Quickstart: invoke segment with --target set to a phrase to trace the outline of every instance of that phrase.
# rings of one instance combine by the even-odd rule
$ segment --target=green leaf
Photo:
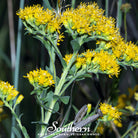
[[[77,50],[78,52],[80,48],[80,45],[76,39],[74,40],[73,40],[70,42],[73,50],[76,54]]]
[[[19,116],[20,121],[22,119],[20,118],[24,115],[23,114],[22,112]]]
[[[131,65],[130,67],[131,71],[133,71],[133,67]]]
[[[125,65],[121,64],[122,67],[126,70],[127,70],[127,67]]]
[[[43,91],[39,89],[35,89],[29,94],[33,95],[34,94],[41,94],[42,92]]]
[[[21,134],[19,133],[21,132],[16,129],[18,128],[12,127],[12,129],[15,134],[18,138],[22,138]]]
[[[53,112],[55,113],[59,111],[59,103],[57,102],[54,107]]]
[[[60,98],[58,95],[53,95],[53,98],[56,100]]]
[[[54,95],[52,91],[50,91],[49,93],[48,91],[47,97],[46,95],[45,102],[51,103],[49,102],[52,100],[53,96]]]
[[[82,74],[84,75],[79,75],[81,76],[77,77],[76,81],[84,80],[86,78],[91,78],[93,77],[89,74]]]
[[[22,130],[24,134],[26,137],[27,138],[29,138],[29,136],[25,127],[22,127]]]
[[[48,126],[46,125],[49,125],[40,121],[34,121],[36,122],[31,122],[32,124],[36,124]]]
[[[86,79],[83,77],[79,77],[75,80],[78,81],[80,81]]]
[[[90,74],[84,74],[83,77],[88,78],[92,78],[92,75]]]
[[[49,0],[43,0],[43,6],[46,10],[47,8],[51,10],[52,10],[52,8],[49,2]]]
[[[75,105],[72,105],[73,108],[75,112],[75,114],[77,114],[79,110],[77,108]]]
[[[59,97],[61,101],[65,104],[68,104],[70,96],[61,96],[63,97]]]

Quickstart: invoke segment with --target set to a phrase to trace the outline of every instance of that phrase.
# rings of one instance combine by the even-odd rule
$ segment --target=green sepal
[[[127,68],[124,64],[120,62],[119,64],[126,70],[127,70]]]

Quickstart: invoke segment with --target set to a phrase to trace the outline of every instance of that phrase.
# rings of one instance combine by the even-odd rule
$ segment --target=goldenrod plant
[[[24,135],[24,137],[28,138],[29,137],[25,128],[22,124],[20,119],[16,113],[15,110],[17,105],[20,104],[21,100],[22,101],[24,97],[22,94],[18,94],[20,93],[13,87],[15,86],[10,85],[8,82],[0,81],[0,97],[1,99],[0,104],[1,104],[0,106],[5,106],[11,110],[11,112],[14,116],[19,126],[19,127]]]
[[[25,33],[30,35],[36,39],[40,40],[43,46],[47,51],[49,56],[50,64],[44,68],[36,68],[32,71],[27,72],[23,77],[28,79],[33,88],[34,88],[30,95],[34,95],[36,100],[40,107],[41,114],[41,118],[35,122],[39,127],[36,137],[43,138],[47,138],[58,137],[59,134],[72,136],[75,132],[56,131],[49,133],[49,129],[52,115],[59,112],[59,108],[61,104],[69,104],[70,96],[65,94],[66,90],[76,81],[84,80],[86,78],[91,78],[93,73],[98,77],[99,74],[105,74],[111,79],[116,76],[117,79],[123,67],[138,68],[138,46],[132,42],[126,42],[127,39],[121,36],[119,28],[116,27],[116,22],[114,18],[108,16],[107,11],[105,17],[104,10],[99,7],[97,3],[80,3],[78,7],[67,5],[62,8],[63,1],[57,0],[57,9],[51,8],[45,8],[39,4],[31,6],[27,6],[23,9],[19,9],[16,14],[18,15],[25,27]],[[125,102],[130,100],[134,95],[137,102],[138,98],[138,93],[134,91],[127,96],[123,94],[119,96],[117,104],[114,106],[110,100],[99,102],[95,108],[90,104],[83,106],[77,113],[74,120],[69,122],[64,123],[65,119],[63,121],[61,126],[65,129],[70,126],[73,126],[75,130],[78,127],[82,128],[85,126],[90,127],[91,122],[94,126],[94,131],[92,132],[103,134],[105,129],[110,128],[113,130],[117,137],[120,137],[117,127],[119,128],[123,126],[122,120],[123,112],[123,108],[132,112],[136,111],[135,108]],[[25,138],[29,138],[28,132],[22,124],[20,119],[15,111],[17,105],[23,100],[24,96],[17,91],[14,87],[7,82],[0,81],[0,108],[2,111],[1,105],[8,107],[15,118]],[[71,52],[64,52],[60,49],[60,45],[66,37],[69,37],[70,42]],[[60,76],[57,72],[57,67],[55,61],[58,56],[62,69]],[[91,44],[91,48],[84,50],[82,48],[87,43]],[[66,45],[62,46],[66,48]],[[94,123],[95,119],[97,123]],[[107,9],[108,5],[106,5]],[[65,118],[67,118],[66,114]]]
[[[64,96],[65,91],[72,83],[78,79],[84,79],[87,77],[91,77],[90,73],[98,74],[100,73],[109,75],[110,78],[115,75],[117,78],[121,70],[120,66],[131,66],[137,68],[138,66],[138,47],[134,43],[130,42],[125,42],[123,38],[120,34],[119,29],[115,25],[115,19],[111,17],[104,16],[104,10],[98,7],[97,3],[81,3],[76,9],[68,8],[64,11],[60,10],[56,11],[53,9],[45,9],[40,5],[27,6],[23,9],[20,9],[17,14],[22,21],[25,26],[26,33],[32,34],[32,36],[41,41],[47,50],[49,54],[50,60],[50,67],[46,66],[46,70],[39,69],[29,72],[26,77],[33,86],[34,88],[33,94],[36,94],[36,99],[38,100],[41,107],[41,119],[42,123],[48,125],[50,119],[53,112],[58,111],[59,101],[64,102],[62,103],[67,104],[69,100],[69,96]],[[116,125],[121,127],[120,118],[121,113],[114,107],[114,108],[104,102],[100,107],[100,109],[105,117],[101,118],[105,121],[109,121],[113,120]],[[64,37],[64,33],[66,33],[72,37],[71,44],[72,49],[73,53],[62,55],[60,49],[59,51],[60,43]],[[79,51],[84,43],[90,42],[88,41],[96,41],[96,48],[90,49],[79,54]],[[61,62],[63,68],[62,73],[60,77],[56,75],[56,71],[55,60],[57,54]],[[46,135],[46,126],[42,124],[40,133],[40,137]],[[64,28],[64,31],[62,32],[61,28]]]

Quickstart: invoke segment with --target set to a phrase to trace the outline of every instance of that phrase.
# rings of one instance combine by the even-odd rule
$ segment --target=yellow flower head
[[[135,62],[137,62],[138,60],[138,46],[134,45],[131,41],[127,43],[126,50],[125,49],[126,59],[124,60],[128,61],[133,60]]]
[[[81,66],[82,66],[86,64],[86,59],[83,57],[78,57],[77,56],[75,65],[78,70]]]
[[[22,95],[19,95],[16,101],[15,105],[19,104],[23,99],[25,97],[21,94]]]
[[[124,107],[132,112],[136,111],[135,110],[135,108],[134,107],[130,105],[131,106],[128,106]]]
[[[105,103],[101,103],[99,109],[100,107],[100,109],[103,114],[103,119],[106,121],[110,121],[115,119],[119,119],[122,117],[119,117],[123,114],[122,113],[121,111],[120,113],[116,107],[112,107],[111,105]]]
[[[81,54],[85,57],[85,59],[87,64],[89,65],[91,63],[92,59],[92,56],[93,58],[96,52],[89,49],[84,53]]]
[[[17,96],[19,92],[13,87],[15,86],[10,85],[8,82],[0,81],[0,97],[4,98],[5,100],[5,97],[7,101],[14,100],[16,96]]]
[[[4,103],[2,103],[4,102],[0,100],[0,107],[3,106]]]
[[[137,102],[138,100],[138,92],[135,92],[134,97]]]
[[[73,9],[75,10],[71,9],[69,10],[68,8],[64,13],[63,11],[63,15],[61,19],[62,19],[63,24],[65,27],[65,28],[74,30],[75,31],[79,34],[81,35],[83,34],[87,34],[91,35],[91,34],[94,30],[95,29],[93,25],[97,22],[99,21],[99,20],[103,15],[104,11],[101,9],[99,9],[98,5],[96,3],[90,4],[81,3],[78,7],[79,8]]]
[[[97,128],[96,132],[102,134],[104,133],[105,127],[103,123],[100,123]]]
[[[122,127],[123,126],[120,120],[115,119],[114,121],[113,121],[116,126],[118,127]]]
[[[120,71],[119,68],[119,64],[118,66],[117,61],[115,57],[115,56],[110,54],[106,51],[100,50],[102,51],[98,52],[94,55],[94,60],[93,58],[92,63],[100,65],[99,66],[99,68],[101,71],[106,73],[109,74],[109,77],[113,76],[111,75],[116,75],[116,77],[117,77]]]
[[[91,112],[92,106],[91,104],[87,104],[87,114]]]
[[[3,108],[1,106],[0,109],[0,115],[3,111]]]
[[[41,24],[45,24],[49,22],[54,16],[52,11],[48,9],[44,10],[42,6],[41,8],[41,5],[37,4],[38,5],[34,5],[29,7],[28,6],[23,9],[20,9],[17,13],[17,14],[19,17],[20,18],[23,20],[29,21],[28,20],[33,22],[33,20],[36,24],[37,25]]]
[[[124,108],[126,106],[126,102],[128,99],[127,95],[125,94],[121,94],[118,98],[118,103],[116,107],[120,109]]]
[[[66,53],[65,58],[62,58],[66,61],[67,65],[70,61],[73,55],[74,54],[67,54]]]
[[[52,34],[53,33],[57,31],[59,33],[60,33],[59,29],[61,28],[61,20],[59,16],[57,18],[55,12],[52,10],[46,9],[46,10],[42,7],[40,6],[42,5],[36,4],[38,5],[34,5],[29,7],[25,7],[24,9],[20,9],[17,13],[17,14],[19,17],[20,18],[24,21],[28,23],[31,23],[31,25],[34,24],[37,26],[42,25],[46,25],[45,28],[45,32],[48,33]]]
[[[53,76],[46,70],[42,70],[41,68],[33,71],[29,71],[31,72],[27,73],[27,75],[26,77],[25,75],[26,79],[27,77],[30,83],[31,84],[35,87],[44,87],[53,86],[55,83],[53,79]]]

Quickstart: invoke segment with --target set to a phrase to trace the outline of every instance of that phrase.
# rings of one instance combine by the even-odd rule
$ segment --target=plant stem
[[[58,95],[60,92],[62,88],[62,87],[64,84],[66,80],[67,79],[65,79],[72,64],[75,60],[75,58],[77,54],[77,53],[78,52],[74,53],[69,63],[65,69],[59,82],[58,85],[55,90],[55,95]]]
[[[78,78],[76,77],[80,77],[79,76],[84,74],[86,72],[81,70],[75,75],[77,76],[72,77],[72,79],[65,85],[63,89],[60,93],[59,96],[61,96],[71,83],[76,79]]]
[[[53,46],[51,51],[48,51],[50,58],[50,69],[54,75],[55,86],[55,88],[57,84],[56,79],[56,74],[55,61],[55,56],[54,49]]]
[[[50,104],[49,107],[50,110],[47,110],[45,114],[45,120],[43,122],[44,124],[48,124],[51,116],[52,114],[52,113],[51,109],[52,111],[57,100],[53,99],[52,99]],[[46,133],[47,126],[46,128],[46,126],[42,126],[40,134],[40,137],[44,136]]]
[[[121,12],[120,8],[121,10],[122,0],[118,0],[117,5],[117,22],[116,27],[120,29],[122,21],[122,10]]]
[[[109,0],[106,0],[105,9],[105,14],[107,18],[108,16],[108,10]]]
[[[4,104],[5,102],[5,106],[9,108],[14,116],[23,134],[25,138],[29,138],[29,136],[26,130],[22,125],[20,120],[15,112],[12,108],[8,103],[8,102],[5,101]]]
[[[98,121],[94,129],[94,133],[95,133],[100,123],[100,121]]]
[[[14,86],[17,90],[18,89],[18,85],[19,75],[19,68],[20,64],[19,66],[20,60],[20,56],[21,46],[21,42],[22,28],[22,22],[20,18],[19,17],[18,27],[17,42],[16,58],[15,65],[14,81]],[[20,8],[23,8],[24,6],[24,0],[21,0],[20,3]],[[15,126],[15,119],[13,115],[12,118],[12,126]],[[12,129],[11,130],[11,138],[15,138],[15,136]],[[19,112],[19,105],[17,109],[18,109]]]
[[[60,92],[66,80],[67,79],[65,79],[72,64],[75,60],[75,58],[77,54],[77,53],[78,52],[74,53],[69,63],[65,69],[59,82],[56,88],[55,89],[55,93],[53,94],[58,95],[59,95]],[[53,98],[51,101],[51,102],[49,106],[50,110],[48,110],[45,114],[45,117],[44,124],[48,124],[51,116],[52,115],[52,111],[51,110],[53,110],[56,102],[57,100]],[[40,137],[46,134],[46,128],[47,127],[43,126],[40,133]]]
[[[127,42],[127,28],[126,17],[127,13],[125,11],[124,14],[124,23],[125,35],[125,42]]]
[[[71,3],[73,10],[75,8],[75,4],[76,0],[72,0],[72,5]]]
[[[132,126],[129,130],[127,130],[121,138],[123,138],[134,128],[138,125],[138,121],[136,124]]]

